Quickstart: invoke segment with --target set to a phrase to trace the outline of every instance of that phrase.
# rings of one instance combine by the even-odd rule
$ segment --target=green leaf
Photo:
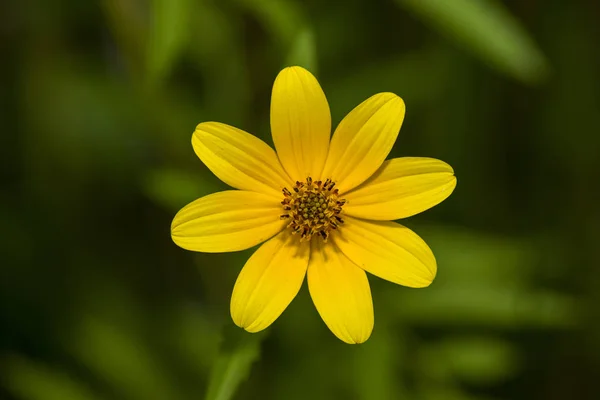
[[[153,84],[162,79],[169,73],[174,63],[177,59],[187,43],[189,36],[190,29],[189,18],[192,12],[190,0],[155,0],[152,2],[151,17],[151,21],[147,52],[147,74],[148,82]]]
[[[463,46],[481,59],[501,72],[526,83],[536,83],[544,79],[548,72],[548,65],[542,53],[524,29],[502,4],[494,0],[396,0],[396,2],[434,29]]]
[[[291,66],[295,65],[302,66],[316,75],[317,73],[317,59],[315,38],[312,29],[306,28],[298,32],[292,44],[292,47],[286,61],[286,66]]]
[[[237,0],[238,4],[246,9],[253,14],[268,31],[275,41],[284,48],[290,45],[293,41],[296,35],[305,24],[305,19],[302,7],[296,2],[288,0]]]
[[[205,400],[227,400],[232,399],[238,387],[248,376],[250,372],[252,363],[258,359],[260,354],[260,341],[264,335],[256,334],[250,334],[236,327],[236,328],[227,329],[225,340],[222,346],[219,357],[213,367]]]

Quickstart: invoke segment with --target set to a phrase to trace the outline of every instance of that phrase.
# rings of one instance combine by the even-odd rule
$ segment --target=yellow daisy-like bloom
[[[321,317],[332,332],[345,343],[362,343],[370,337],[374,322],[372,299],[366,271],[386,280],[409,287],[427,287],[435,277],[437,269],[435,257],[424,241],[408,228],[390,221],[411,216],[430,208],[447,198],[456,186],[454,171],[449,165],[436,159],[407,157],[385,160],[395,141],[404,118],[405,106],[403,100],[393,93],[376,94],[359,105],[342,120],[330,140],[331,118],[327,100],[316,78],[302,67],[289,67],[280,72],[275,81],[272,93],[270,119],[275,150],[256,137],[239,129],[218,122],[206,122],[198,125],[192,137],[192,145],[197,155],[216,176],[235,189],[205,196],[189,204],[179,211],[172,222],[172,238],[181,248],[202,252],[229,252],[243,250],[264,242],[247,261],[236,281],[231,300],[231,316],[236,324],[250,332],[262,331],[275,321],[298,293],[307,274],[310,295]]]

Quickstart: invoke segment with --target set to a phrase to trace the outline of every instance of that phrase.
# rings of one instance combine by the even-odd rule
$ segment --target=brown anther
[[[338,198],[339,192],[334,183],[331,179],[313,181],[311,177],[307,177],[305,182],[296,181],[295,185],[292,192],[286,188],[283,189],[284,200],[281,203],[286,214],[281,215],[281,219],[290,219],[288,226],[294,234],[300,234],[302,241],[307,241],[311,239],[313,235],[318,234],[326,242],[330,231],[337,229],[339,224],[343,224],[343,220],[339,215],[346,200]]]

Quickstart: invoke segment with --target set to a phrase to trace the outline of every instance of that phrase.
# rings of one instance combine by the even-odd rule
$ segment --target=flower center
[[[338,190],[335,186],[335,183],[329,179],[325,181],[313,181],[311,177],[307,177],[306,182],[297,181],[292,192],[286,188],[283,189],[284,200],[281,203],[286,214],[281,215],[281,219],[291,219],[288,225],[292,230],[292,234],[301,234],[301,241],[310,240],[313,235],[318,234],[326,241],[329,235],[330,230],[336,230],[344,221],[339,215],[345,202],[343,199],[338,199]]]

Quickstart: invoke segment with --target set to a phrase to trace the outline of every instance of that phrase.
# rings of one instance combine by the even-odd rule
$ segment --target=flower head
[[[405,114],[404,101],[393,93],[378,93],[359,105],[343,119],[330,139],[331,117],[327,100],[315,77],[302,67],[290,67],[281,71],[274,83],[271,102],[271,129],[276,152],[261,140],[241,130],[221,123],[207,122],[198,125],[192,137],[192,145],[197,155],[216,176],[235,189],[205,196],[185,206],[174,218],[171,230],[174,243],[185,249],[203,252],[228,252],[246,249],[264,242],[248,260],[237,278],[231,301],[231,315],[236,324],[250,332],[263,330],[274,322],[298,293],[307,274],[310,295],[322,319],[337,337],[347,343],[362,343],[370,337],[374,322],[370,287],[365,271],[392,282],[411,287],[426,287],[434,280],[437,269],[435,258],[426,243],[412,231],[392,220],[412,216],[436,205],[449,196],[457,184],[453,169],[447,164],[436,159],[407,157],[385,160],[397,137]]]

